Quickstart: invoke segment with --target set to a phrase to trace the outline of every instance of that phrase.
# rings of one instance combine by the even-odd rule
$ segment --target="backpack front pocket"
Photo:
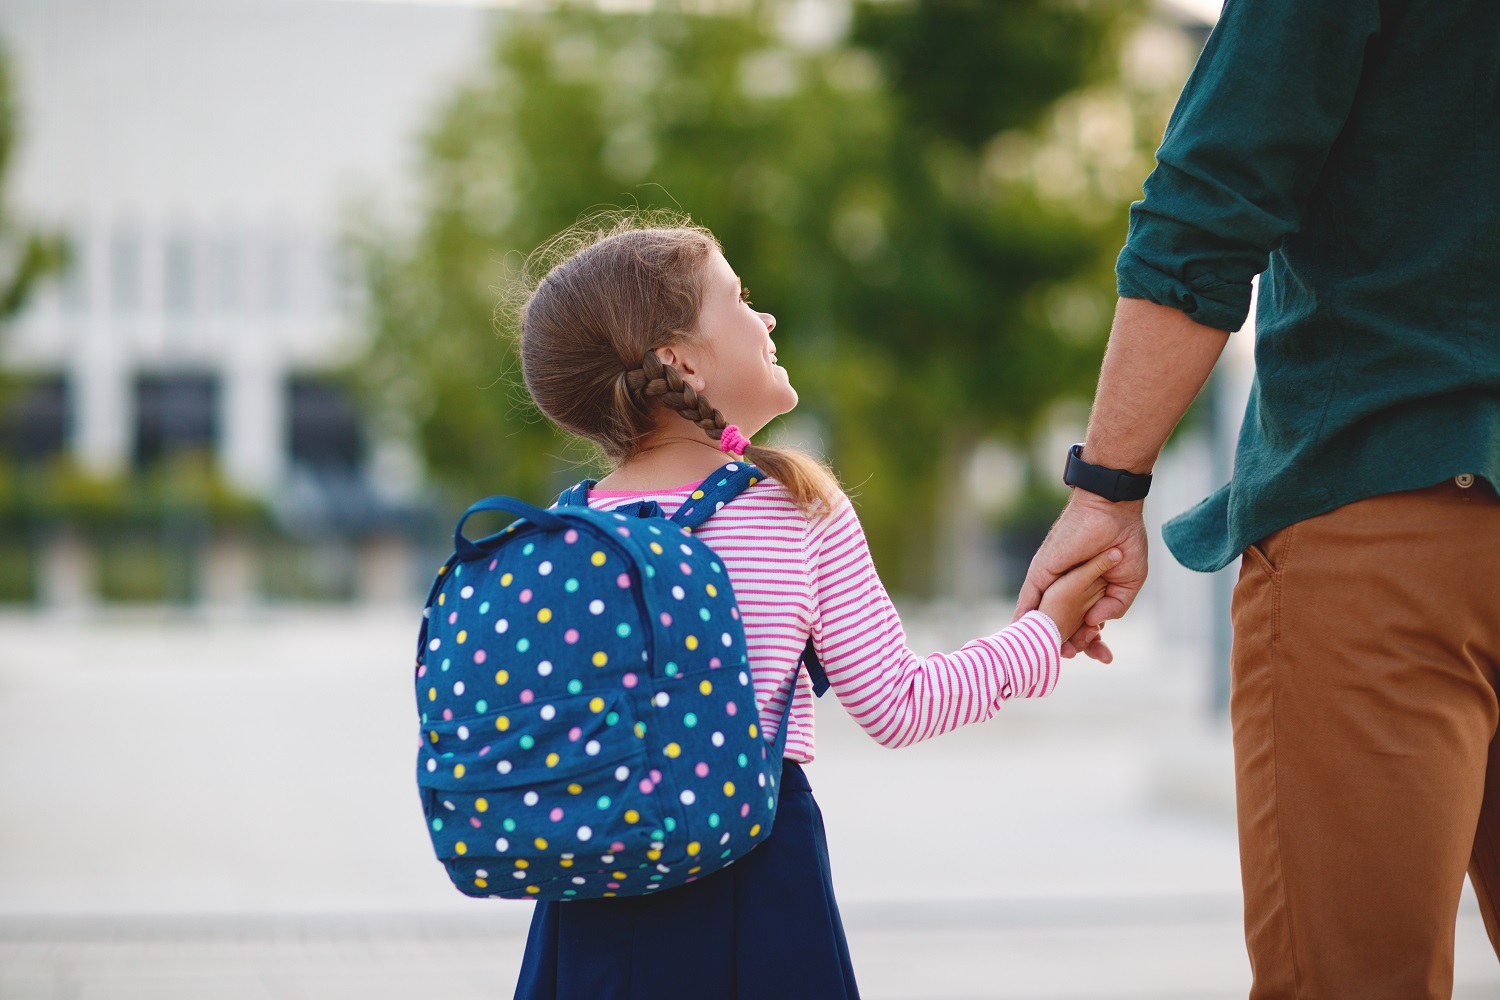
[[[650,880],[653,853],[660,858],[667,824],[654,793],[661,776],[649,768],[642,732],[625,692],[584,694],[508,706],[483,715],[427,724],[418,761],[418,778],[433,846],[461,890],[470,895],[527,898],[568,898],[614,893],[607,884]]]

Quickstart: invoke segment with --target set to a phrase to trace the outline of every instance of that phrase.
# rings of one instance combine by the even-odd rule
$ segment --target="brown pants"
[[[1500,661],[1500,497],[1481,479],[1465,490],[1451,480],[1431,488],[1366,499],[1278,531],[1246,551],[1234,597],[1233,689],[1231,698],[1247,944],[1254,975],[1251,1000],[1412,1000],[1451,996],[1455,921],[1464,873],[1469,872],[1492,944],[1500,955],[1500,743],[1496,742]]]

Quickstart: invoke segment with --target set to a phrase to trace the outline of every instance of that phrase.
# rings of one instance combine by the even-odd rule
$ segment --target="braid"
[[[633,402],[644,410],[646,401],[655,399],[705,430],[712,439],[719,440],[726,425],[726,419],[706,398],[695,391],[672,365],[663,364],[653,351],[647,351],[640,369],[624,373],[625,386]]]
[[[647,351],[640,368],[620,373],[615,383],[616,397],[623,397],[627,405],[645,414],[650,402],[654,398],[701,428],[715,441],[721,441],[727,424],[723,415],[689,385],[675,368],[661,362],[654,352]],[[743,452],[744,461],[751,463],[782,485],[805,514],[821,518],[832,512],[841,501],[841,493],[835,476],[823,462],[792,449],[748,445]]]

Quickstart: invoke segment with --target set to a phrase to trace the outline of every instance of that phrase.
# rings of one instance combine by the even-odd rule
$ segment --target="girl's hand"
[[[1064,639],[1074,635],[1083,624],[1085,615],[1105,593],[1107,581],[1103,577],[1119,563],[1124,556],[1120,549],[1112,548],[1061,575],[1047,589],[1041,598],[1039,609],[1053,620]]]
[[[1066,659],[1080,651],[1107,664],[1112,657],[1106,645],[1096,639],[1106,619],[1123,617],[1146,580],[1148,568],[1147,535],[1143,522],[1143,501],[1113,503],[1081,490],[1074,490],[1063,512],[1032,561],[1016,607],[1015,618],[1039,607],[1042,593],[1071,568],[1111,548],[1119,548],[1123,556],[1106,575],[1106,594],[1086,615],[1087,623],[1074,633],[1064,635],[1062,654]]]

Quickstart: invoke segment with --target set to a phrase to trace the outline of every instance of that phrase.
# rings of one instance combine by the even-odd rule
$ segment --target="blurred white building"
[[[490,10],[521,0],[0,0],[0,35],[14,79],[20,131],[5,201],[16,219],[65,233],[76,257],[66,281],[45,287],[17,322],[0,333],[0,369],[28,373],[31,388],[0,419],[5,445],[33,460],[67,452],[81,468],[104,476],[144,468],[178,450],[208,450],[227,482],[243,494],[271,500],[284,525],[306,538],[334,515],[358,509],[367,527],[420,487],[421,462],[398,442],[374,440],[331,375],[364,346],[359,298],[339,249],[352,203],[371,199],[388,219],[414,194],[421,131],[441,102],[484,56]],[[1157,0],[1157,13],[1130,49],[1131,72],[1179,81],[1218,10],[1218,0]],[[791,26],[846,25],[848,0],[796,0]],[[631,7],[637,0],[599,0],[605,7]],[[987,563],[975,569],[986,581],[998,578]],[[88,593],[87,583],[60,590]]]
[[[18,218],[66,233],[77,257],[68,281],[41,293],[3,340],[5,367],[35,374],[38,384],[19,412],[21,449],[33,457],[68,449],[88,471],[113,474],[182,448],[210,448],[228,481],[251,496],[271,496],[300,468],[350,473],[363,465],[368,446],[352,408],[324,374],[352,357],[360,343],[358,304],[341,272],[339,245],[351,196],[407,193],[417,135],[435,105],[482,55],[486,14],[475,7],[316,0],[0,0],[0,41],[8,50],[18,99],[20,136],[7,202]]]
[[[63,231],[78,255],[65,287],[45,290],[2,342],[4,366],[40,377],[20,416],[22,450],[33,456],[69,449],[84,468],[104,474],[141,466],[178,448],[210,448],[229,482],[253,496],[273,495],[295,468],[353,469],[367,447],[353,411],[322,375],[353,356],[359,345],[358,305],[340,274],[338,243],[350,197],[364,192],[390,198],[410,190],[416,136],[434,105],[482,54],[486,14],[482,3],[376,2],[369,0],[0,0],[0,43],[8,49],[17,90],[21,135],[8,198],[18,217]],[[1218,0],[1162,0],[1161,9],[1184,27],[1212,23]],[[840,6],[842,0],[804,0],[803,6]]]

